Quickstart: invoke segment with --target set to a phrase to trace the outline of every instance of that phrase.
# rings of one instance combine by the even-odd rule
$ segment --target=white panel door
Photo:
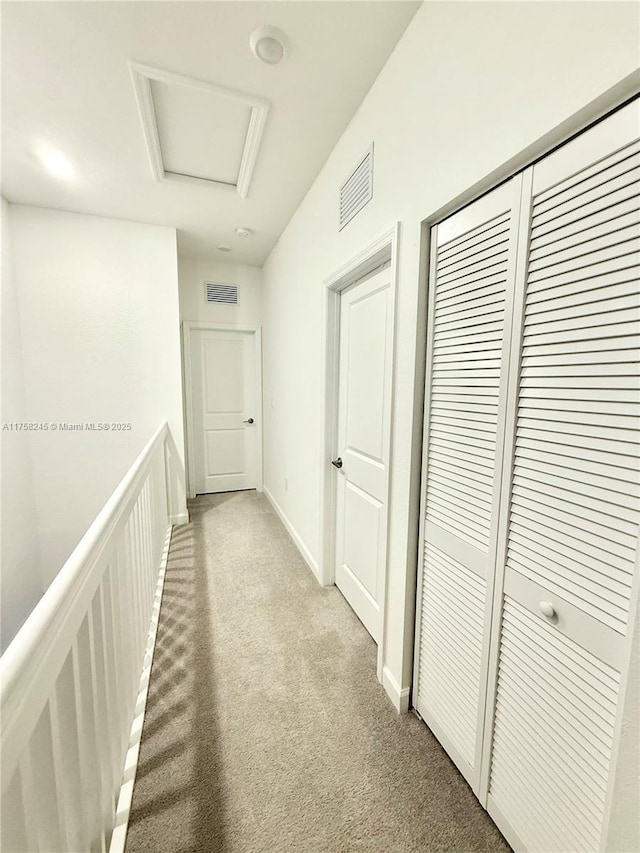
[[[340,304],[340,329],[338,454],[341,466],[337,471],[336,563],[336,584],[377,643],[381,634],[381,608],[386,557],[387,525],[388,454],[390,419],[392,348],[391,271],[388,267],[342,292]]]
[[[425,483],[423,501],[423,563],[419,581],[414,704],[470,783],[477,791],[481,753],[490,614],[491,586],[494,578],[506,396],[506,381],[518,221],[519,179],[515,179],[441,223],[432,233],[425,432]]]
[[[256,354],[253,334],[229,331],[195,330],[191,331],[191,369],[193,412],[193,428],[196,490],[198,494],[257,488],[256,407]]]

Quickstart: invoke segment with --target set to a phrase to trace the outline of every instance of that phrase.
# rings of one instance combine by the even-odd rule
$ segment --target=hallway
[[[265,498],[254,491],[202,496],[190,503],[191,524],[173,530],[127,844],[127,853],[260,853],[334,853],[352,851],[504,851],[510,849],[427,727],[411,714],[397,717],[375,675],[376,647],[337,589],[319,587]]]

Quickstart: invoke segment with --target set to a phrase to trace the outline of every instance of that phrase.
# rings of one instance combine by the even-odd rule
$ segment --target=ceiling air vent
[[[207,303],[212,303],[234,305],[238,305],[238,289],[237,285],[232,285],[213,282],[205,282],[205,297]]]
[[[373,143],[369,149],[349,175],[340,188],[339,230],[343,229],[347,224],[373,197]]]

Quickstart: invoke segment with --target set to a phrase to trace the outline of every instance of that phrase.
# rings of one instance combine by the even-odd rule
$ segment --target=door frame
[[[256,434],[257,474],[256,491],[263,492],[263,437],[262,364],[262,327],[208,322],[183,320],[181,324],[181,338],[183,377],[183,412],[185,423],[185,444],[187,487],[187,496],[191,499],[196,497],[195,449],[191,359],[192,352],[191,337],[192,331],[222,331],[253,334],[254,338],[256,377]]]
[[[342,265],[324,280],[322,333],[324,350],[322,365],[321,392],[321,486],[320,503],[321,525],[320,550],[318,565],[320,582],[324,587],[335,584],[336,484],[331,463],[338,436],[338,405],[340,318],[340,297],[343,290],[369,275],[382,266],[390,263],[390,301],[392,335],[391,344],[391,403],[389,417],[388,444],[386,448],[388,463],[385,489],[387,513],[386,526],[386,551],[383,564],[383,599],[380,603],[381,613],[381,633],[378,648],[377,674],[381,682],[383,669],[389,545],[389,509],[391,459],[393,442],[396,348],[396,293],[398,273],[398,251],[400,235],[400,222]]]

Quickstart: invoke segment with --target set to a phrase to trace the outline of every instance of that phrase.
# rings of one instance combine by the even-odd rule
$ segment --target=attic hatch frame
[[[165,70],[130,61],[129,65],[139,114],[153,178],[158,182],[165,181],[195,183],[227,189],[235,189],[241,198],[247,197],[257,158],[269,109],[269,102],[261,98]],[[151,81],[195,89],[240,103],[250,108],[251,112],[236,184],[207,178],[183,174],[167,170],[163,159],[156,113],[151,86]]]

